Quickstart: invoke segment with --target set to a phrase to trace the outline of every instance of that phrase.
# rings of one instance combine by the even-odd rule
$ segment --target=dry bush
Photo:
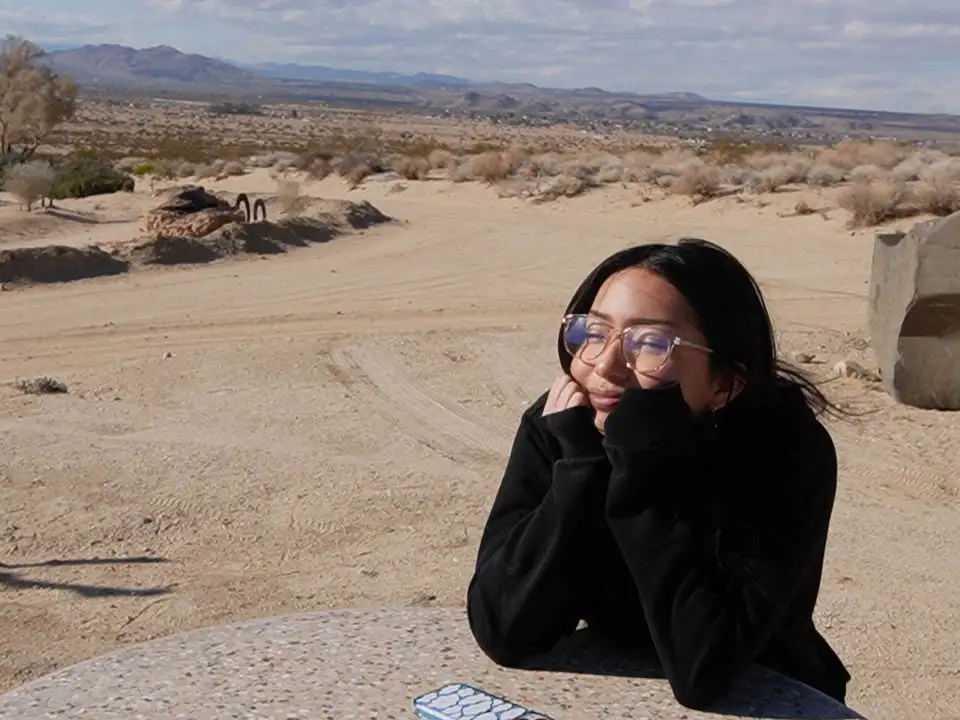
[[[722,166],[718,167],[719,176],[721,184],[736,187],[750,186],[757,172],[751,168],[739,164],[729,163]]]
[[[842,169],[830,164],[823,163],[818,160],[808,171],[806,180],[807,184],[816,187],[831,187],[839,184],[845,181],[847,176],[846,172]]]
[[[330,175],[334,169],[329,160],[319,157],[312,160],[307,166],[304,171],[307,175],[309,179],[316,181],[321,181]]]
[[[805,183],[813,164],[811,157],[794,153],[775,153],[770,155],[751,155],[746,160],[746,165],[756,171],[745,183],[753,192],[760,193],[775,192],[785,186]]]
[[[532,155],[526,160],[518,170],[518,174],[526,178],[537,179],[544,177],[554,177],[562,173],[569,162],[565,156],[557,152],[545,152]]]
[[[47,160],[33,160],[26,163],[13,166],[6,171],[4,179],[4,189],[20,198],[26,207],[27,211],[32,211],[35,202],[45,197],[49,197],[55,180],[55,171]]]
[[[285,178],[277,179],[276,195],[280,213],[287,216],[296,216],[302,213],[309,202],[309,197],[300,194],[300,183],[295,180]]]
[[[143,165],[148,162],[146,158],[131,156],[127,156],[117,161],[114,165],[116,169],[122,172],[132,173],[136,168]]]
[[[643,182],[650,176],[650,168],[658,156],[653,153],[641,150],[634,150],[625,154],[622,160],[622,176],[621,178],[623,182]]]
[[[890,177],[882,177],[875,180],[862,180],[855,182],[838,196],[838,205],[852,214],[848,226],[855,228],[875,226],[887,221],[904,217],[916,212],[909,207],[910,193],[907,184]]]
[[[894,142],[882,140],[844,140],[834,146],[823,149],[817,156],[817,162],[836,167],[849,172],[860,166],[869,165],[875,165],[885,170],[892,170],[910,154],[910,150],[906,147]]]
[[[721,189],[721,172],[716,166],[707,164],[697,159],[697,162],[688,161],[680,173],[670,185],[670,192],[676,194],[689,195],[696,201],[708,200],[717,196]]]
[[[346,180],[351,189],[358,187],[367,177],[387,171],[387,166],[383,159],[381,148],[371,142],[363,142],[342,156],[336,166],[336,173]]]
[[[29,379],[19,379],[13,382],[13,387],[22,393],[34,395],[57,394],[67,393],[68,389],[66,385],[58,379],[46,376],[42,376]]]
[[[246,167],[242,162],[236,161],[229,161],[224,164],[222,171],[226,176],[241,176],[246,174]]]
[[[441,149],[436,149],[431,151],[427,159],[431,169],[438,170],[446,170],[451,171],[455,169],[459,163],[458,157],[449,151]]]
[[[907,182],[916,181],[920,179],[920,175],[925,168],[936,164],[942,160],[949,159],[949,156],[939,151],[927,149],[920,149],[905,158],[892,169],[892,173],[895,178]]]
[[[566,173],[550,178],[546,182],[537,192],[532,201],[538,203],[551,201],[563,198],[570,198],[580,195],[590,189],[597,187],[598,183],[592,174],[585,172],[583,173]]]
[[[960,162],[952,158],[947,158],[925,168],[918,173],[918,182],[914,189],[915,202],[918,212],[941,216],[945,216],[960,211]]]
[[[603,184],[620,182],[623,177],[624,168],[623,161],[618,157],[610,153],[604,152],[591,154],[574,159],[564,168],[564,172],[571,172],[575,177],[591,177],[598,183]]]
[[[428,159],[422,157],[396,156],[391,159],[389,164],[392,170],[406,179],[411,180],[422,180],[427,178],[431,169],[431,165]]]
[[[848,175],[849,180],[853,182],[864,182],[874,180],[887,175],[885,169],[875,164],[867,164],[853,168]]]
[[[525,158],[521,153],[514,151],[488,151],[468,158],[455,171],[450,178],[457,182],[464,182],[470,180],[478,180],[491,184],[507,179],[516,173],[522,165]]]
[[[669,148],[658,156],[653,158],[647,168],[645,174],[641,176],[641,182],[652,182],[662,187],[670,187],[674,181],[682,176],[694,176],[701,172],[701,168],[707,167],[703,160],[697,156],[695,152],[687,148]]]

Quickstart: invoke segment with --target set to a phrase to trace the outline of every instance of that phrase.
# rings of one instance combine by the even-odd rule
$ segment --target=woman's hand
[[[559,412],[575,406],[590,406],[587,396],[582,387],[568,375],[564,374],[558,377],[550,389],[543,411],[544,416]]]

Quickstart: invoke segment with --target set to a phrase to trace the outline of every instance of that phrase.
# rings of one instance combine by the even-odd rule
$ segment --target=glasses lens
[[[659,369],[666,361],[670,355],[674,342],[673,337],[657,330],[637,328],[624,338],[624,346],[625,354],[636,372],[651,372]]]
[[[602,352],[611,328],[600,322],[585,315],[576,315],[567,320],[565,326],[564,341],[567,351],[573,356],[579,355],[583,360],[589,362],[595,360]]]

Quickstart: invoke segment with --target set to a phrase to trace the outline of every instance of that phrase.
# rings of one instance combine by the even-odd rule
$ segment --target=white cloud
[[[635,0],[133,0],[84,0],[82,18],[72,23],[28,21],[39,10],[63,5],[57,0],[28,0],[34,8],[15,11],[18,21],[7,21],[0,2],[0,20],[35,39],[103,40],[112,31],[112,40],[143,46],[164,43],[189,51],[246,61],[280,60],[376,70],[447,72],[483,80],[527,81],[558,86],[594,86],[643,92],[694,91],[708,96],[919,111],[960,111],[960,72],[956,60],[960,36],[960,4],[951,0]]]

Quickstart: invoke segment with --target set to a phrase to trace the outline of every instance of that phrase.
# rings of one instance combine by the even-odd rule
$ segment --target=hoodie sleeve
[[[695,504],[707,484],[714,489],[739,481],[711,468],[710,458],[697,458],[690,441],[693,420],[678,388],[629,391],[607,421],[605,445],[613,467],[605,509],[607,521],[635,582],[652,640],[677,700],[686,707],[701,708],[724,695],[767,642],[801,583],[807,569],[822,557],[835,495],[837,462],[834,445],[827,431],[812,417],[798,426],[797,434],[778,444],[787,451],[775,457],[773,448],[757,448],[757,455],[743,457],[746,474],[770,457],[769,476],[757,478],[760,489],[738,501],[733,525],[705,523]]]
[[[592,514],[595,522],[603,522],[603,501],[609,464],[588,408],[574,408],[541,418],[544,397],[522,416],[502,480],[480,540],[476,568],[468,587],[467,606],[470,628],[481,649],[498,665],[515,666],[528,656],[549,650],[560,638],[575,631],[580,619],[577,576],[579,538],[587,531]]]

